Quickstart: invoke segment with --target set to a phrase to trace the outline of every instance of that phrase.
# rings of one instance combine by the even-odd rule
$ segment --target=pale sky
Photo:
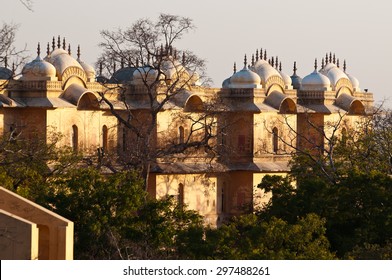
[[[359,80],[361,89],[367,89],[374,94],[377,103],[389,98],[387,105],[392,108],[392,93],[390,84],[392,72],[392,0],[331,0],[327,1],[307,0],[272,0],[268,1],[256,0],[227,1],[209,0],[190,1],[180,0],[141,0],[137,1],[127,0],[100,1],[96,0],[34,0],[33,12],[29,11],[17,0],[1,0],[1,20],[8,23],[12,22],[20,25],[17,35],[17,46],[21,48],[26,45],[32,59],[36,56],[36,46],[39,41],[45,53],[47,42],[51,42],[53,36],[65,37],[75,55],[77,44],[81,46],[82,60],[93,65],[100,51],[98,45],[101,40],[100,33],[102,29],[114,30],[119,27],[126,28],[139,18],[156,19],[160,13],[166,13],[189,17],[193,19],[197,29],[184,37],[178,47],[191,50],[207,61],[207,73],[213,80],[214,86],[220,87],[223,80],[232,75],[233,63],[237,61],[237,69],[242,66],[244,54],[250,56],[259,48],[267,49],[268,56],[278,56],[285,73],[292,75],[293,62],[297,61],[298,73],[302,78],[313,71],[314,59],[318,58],[320,64],[326,52],[335,53],[342,63],[346,59],[348,72]]]

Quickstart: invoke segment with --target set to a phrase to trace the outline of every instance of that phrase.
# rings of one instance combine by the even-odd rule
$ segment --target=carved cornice
[[[276,84],[282,87],[283,90],[285,88],[285,84],[282,78],[276,75],[274,75],[267,79],[267,81],[265,83],[265,88],[268,93],[268,90],[272,85]]]
[[[86,74],[84,70],[78,67],[74,66],[70,66],[64,70],[61,76],[61,79],[64,84],[70,77],[75,76],[79,77],[85,84],[87,82],[87,78]]]
[[[345,78],[340,78],[342,79],[339,79],[335,86],[335,90],[337,91],[341,88],[344,87],[348,88],[352,92],[354,91],[352,85],[351,81]]]

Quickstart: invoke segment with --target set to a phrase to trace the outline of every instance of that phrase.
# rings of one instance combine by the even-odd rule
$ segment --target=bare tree
[[[3,66],[0,71],[1,78],[6,81],[10,79],[16,75],[16,69],[24,63],[26,59],[25,53],[25,49],[19,50],[15,47],[16,33],[18,29],[18,25],[14,24],[3,23],[2,27],[0,29],[0,64]],[[4,87],[4,82],[0,84],[0,90]]]
[[[19,0],[21,4],[22,3],[28,10],[33,11],[33,1],[31,0]]]
[[[122,149],[124,163],[133,168],[140,168],[147,186],[149,174],[152,166],[159,160],[170,161],[181,159],[190,155],[201,158],[210,158],[214,156],[216,151],[213,146],[216,133],[216,126],[217,100],[206,95],[202,98],[193,95],[193,90],[200,89],[200,82],[208,82],[205,72],[205,62],[190,51],[177,49],[174,46],[184,35],[195,28],[191,19],[173,15],[161,14],[156,22],[146,19],[137,20],[130,28],[111,31],[103,30],[101,34],[104,40],[100,45],[104,50],[96,65],[100,68],[99,80],[104,84],[104,89],[100,94],[103,102],[109,106],[112,114],[118,119],[120,126],[124,131],[122,136],[128,143],[123,142]],[[167,126],[162,128],[158,121],[161,116],[169,121]],[[122,66],[117,72],[116,65]],[[104,75],[112,78],[103,78]]]

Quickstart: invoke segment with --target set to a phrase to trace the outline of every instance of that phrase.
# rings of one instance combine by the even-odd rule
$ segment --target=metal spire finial
[[[333,64],[336,64],[336,57],[334,52],[333,57]]]
[[[272,57],[271,60],[271,66],[274,67],[275,63],[274,57]]]
[[[282,64],[283,63],[279,62],[279,70],[281,73],[282,69]]]
[[[99,76],[102,76],[102,72],[103,68],[102,60],[99,64]]]
[[[55,38],[53,35],[52,44],[52,50],[55,50],[56,43],[55,42]]]
[[[329,64],[328,63],[328,53],[326,53],[325,60],[325,65]]]
[[[114,59],[113,66],[113,73],[117,72],[116,71],[116,62]]]
[[[186,61],[186,58],[185,53],[183,50],[182,57],[182,65],[185,65]]]
[[[244,58],[244,68],[246,68],[247,62],[247,57],[245,53]]]
[[[57,48],[60,49],[61,45],[61,40],[59,35],[58,37],[57,44]]]
[[[255,62],[255,58],[254,54],[252,54],[252,58],[251,62],[252,64],[250,65],[254,66]]]
[[[41,53],[40,47],[40,43],[38,43],[37,48],[37,56],[40,56],[40,51]]]
[[[321,68],[324,68],[325,64],[324,65],[325,61],[324,63],[324,58],[322,58],[322,61]]]
[[[340,68],[340,62],[338,57],[337,62],[337,67]]]
[[[124,68],[124,59],[125,58],[121,57],[121,68]]]
[[[255,58],[257,62],[259,60],[259,56],[258,49],[256,49],[256,57]]]
[[[68,54],[71,55],[71,47],[69,43],[68,46]]]
[[[332,53],[330,51],[329,58],[329,63],[333,62],[332,61]]]
[[[346,60],[344,60],[343,69],[344,72],[346,72]]]
[[[316,57],[314,65],[315,71],[317,71],[317,59]]]
[[[80,56],[81,54],[80,49],[80,45],[78,45],[77,52],[77,59],[80,60]]]
[[[267,60],[267,50],[264,50],[264,60]]]
[[[293,72],[294,72],[293,75],[296,75],[297,68],[296,63],[296,61],[294,61]]]
[[[50,52],[50,45],[48,41],[47,46],[47,56],[49,56]]]
[[[8,58],[6,55],[4,58],[4,67],[7,68],[8,68]]]
[[[275,61],[276,68],[278,68],[279,64],[278,57],[277,55]]]
[[[64,36],[63,41],[63,50],[66,50],[66,41]]]
[[[233,70],[233,74],[237,73],[236,72],[236,62],[234,62]]]

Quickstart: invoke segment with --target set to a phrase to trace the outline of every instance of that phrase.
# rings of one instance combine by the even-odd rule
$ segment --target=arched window
[[[72,128],[72,147],[74,152],[77,152],[78,150],[78,127],[75,125],[73,125]]]
[[[179,138],[179,144],[183,144],[185,141],[184,127],[182,126],[180,126],[178,131],[179,135],[178,134]]]
[[[127,141],[126,143],[127,137],[127,131],[126,127],[123,127],[122,130],[122,149],[124,153],[127,149]]]
[[[221,213],[224,213],[226,211],[225,202],[225,197],[226,187],[226,183],[224,182],[221,188]]]
[[[178,204],[180,208],[183,208],[184,204],[184,186],[181,182],[178,187],[178,194],[177,198],[178,200]]]
[[[108,145],[108,129],[106,125],[105,124],[102,128],[102,147],[105,153],[107,151]]]
[[[273,140],[272,138],[272,140],[273,152],[276,153],[278,152],[278,130],[275,126],[272,131]]]

